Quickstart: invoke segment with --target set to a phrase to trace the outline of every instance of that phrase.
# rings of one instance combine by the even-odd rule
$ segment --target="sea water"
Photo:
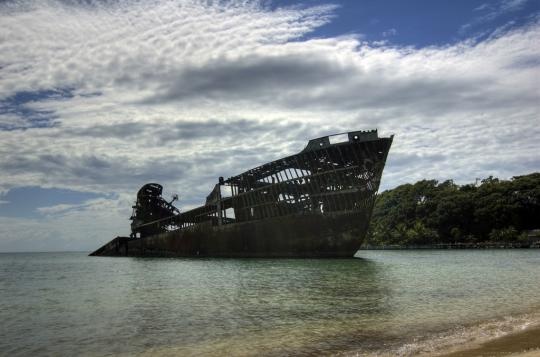
[[[435,352],[443,348],[482,337],[503,334],[539,321],[540,301],[540,250],[443,250],[359,251],[354,259],[191,259],[87,257],[85,253],[0,253],[0,355],[153,355],[174,356],[265,355],[269,356],[336,355],[408,355],[420,352]]]

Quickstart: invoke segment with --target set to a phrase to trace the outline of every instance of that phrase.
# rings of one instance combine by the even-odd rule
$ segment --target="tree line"
[[[451,179],[440,183],[436,180],[424,180],[411,184],[405,184],[379,194],[376,199],[366,243],[370,245],[423,245],[447,243],[515,242],[527,240],[527,231],[540,228],[540,172],[522,176],[516,176],[509,180],[500,180],[491,176],[473,184],[457,185]]]

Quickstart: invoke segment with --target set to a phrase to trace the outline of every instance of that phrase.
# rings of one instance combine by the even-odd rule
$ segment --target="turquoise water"
[[[498,335],[538,321],[540,302],[540,250],[437,250],[415,251],[359,251],[356,259],[334,260],[290,259],[182,259],[87,257],[85,253],[36,253],[0,254],[0,354],[17,355],[252,355],[374,354],[407,355],[449,346],[489,335]]]

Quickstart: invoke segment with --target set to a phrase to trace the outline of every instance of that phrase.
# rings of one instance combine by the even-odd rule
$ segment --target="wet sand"
[[[540,326],[534,326],[519,332],[511,334],[485,342],[480,345],[469,348],[456,351],[441,355],[441,357],[463,357],[496,356],[529,357],[540,357]]]

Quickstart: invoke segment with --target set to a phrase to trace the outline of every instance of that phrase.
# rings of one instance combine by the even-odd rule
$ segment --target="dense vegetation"
[[[517,176],[509,180],[501,180],[492,177],[482,180],[477,184],[456,185],[451,179],[440,183],[435,180],[423,180],[413,184],[405,184],[381,193],[376,200],[367,241],[371,245],[416,245],[446,243],[509,242],[527,240],[526,231],[540,228],[540,172],[523,176]]]

